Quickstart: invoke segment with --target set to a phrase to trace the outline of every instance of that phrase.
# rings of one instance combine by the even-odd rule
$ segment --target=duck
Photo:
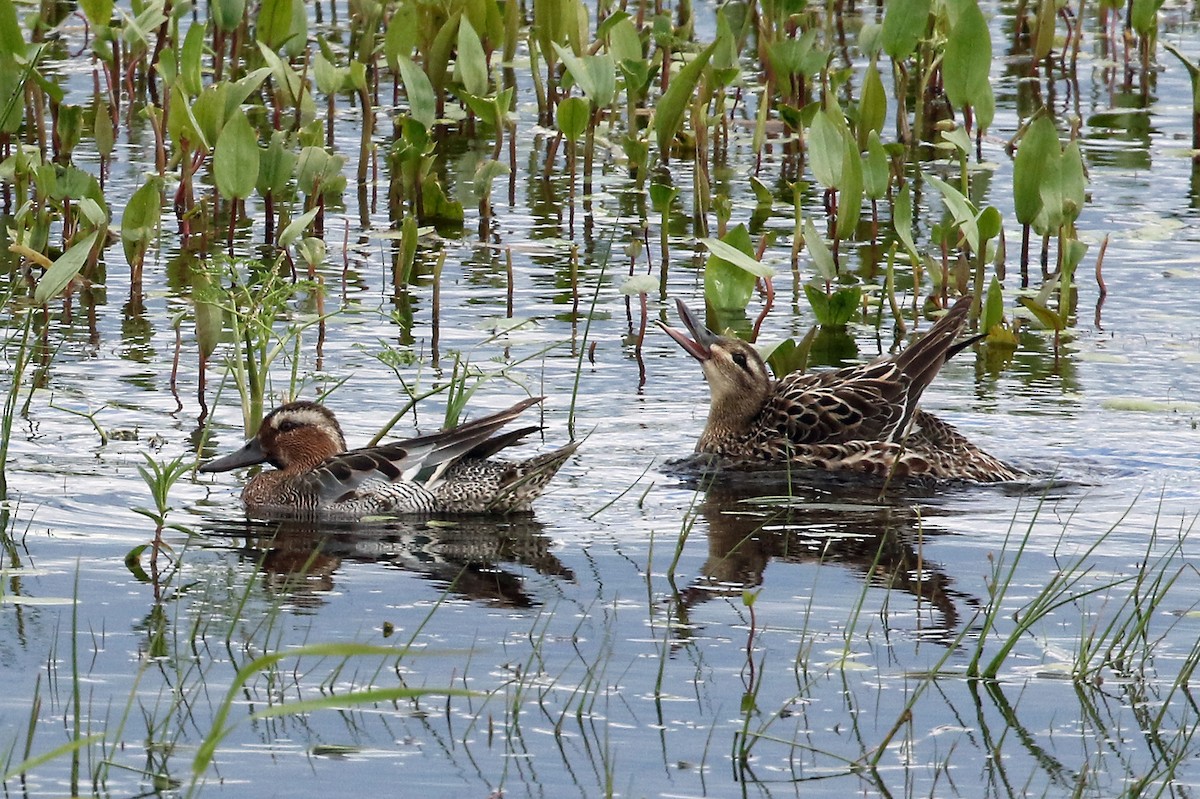
[[[971,297],[961,297],[926,333],[898,354],[863,364],[815,373],[794,372],[774,380],[754,346],[735,337],[715,334],[680,300],[676,300],[679,316],[688,333],[658,322],[664,331],[700,364],[712,395],[707,421],[695,452],[715,457],[720,465],[735,468],[788,467],[869,474],[887,478],[927,478],[981,482],[1012,481],[1022,476],[1019,470],[979,448],[948,423],[918,408],[920,397],[949,357],[971,342],[955,343],[967,320]]]
[[[199,472],[216,473],[267,462],[275,468],[252,476],[241,492],[242,503],[251,515],[350,518],[422,514],[507,514],[528,512],[547,484],[577,448],[579,441],[525,460],[511,461],[492,457],[542,428],[534,424],[507,432],[499,431],[545,397],[530,397],[508,408],[439,432],[375,446],[347,450],[344,434],[332,410],[313,401],[295,401],[279,406],[264,417],[255,435],[236,451],[200,465]]]

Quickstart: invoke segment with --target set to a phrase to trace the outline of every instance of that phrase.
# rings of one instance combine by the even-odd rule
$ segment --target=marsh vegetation
[[[448,795],[1188,795],[1200,778],[1191,678],[1200,654],[1192,532],[1199,489],[1195,312],[1200,206],[1197,76],[1200,11],[1194,2],[976,4],[973,0],[896,0],[875,4],[404,0],[400,2],[0,2],[0,153],[1,269],[0,570],[0,774],[12,795],[328,795],[344,789]],[[987,449],[1038,475],[1016,486],[861,486],[840,479],[701,479],[666,464],[689,452],[702,426],[707,393],[693,361],[653,327],[679,297],[763,347],[778,372],[889,353],[929,325],[929,313],[965,292],[977,298],[972,325],[984,340],[951,362],[923,400]],[[265,408],[300,395],[330,403],[355,445],[500,409],[529,394],[545,395],[546,442],[588,436],[532,516],[319,526],[246,521],[232,479],[197,476],[194,464],[252,433]]]

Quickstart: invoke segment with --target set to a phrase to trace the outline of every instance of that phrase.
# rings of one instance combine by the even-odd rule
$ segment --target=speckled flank
[[[963,297],[927,333],[897,356],[863,365],[816,373],[792,373],[775,382],[754,347],[737,339],[713,334],[680,302],[680,314],[692,337],[667,327],[666,331],[701,363],[712,394],[709,418],[695,450],[720,456],[731,465],[773,463],[901,477],[916,476],[989,482],[1017,479],[1021,473],[975,446],[949,424],[916,408],[921,394],[945,363],[966,320],[971,298]]]

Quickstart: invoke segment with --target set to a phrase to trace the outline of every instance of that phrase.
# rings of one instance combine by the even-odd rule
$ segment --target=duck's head
[[[761,411],[770,393],[773,382],[766,365],[754,346],[735,337],[714,334],[682,301],[676,300],[679,316],[691,335],[660,323],[661,327],[687,352],[700,362],[711,393],[710,414],[705,434],[706,438],[725,432],[738,433]]]
[[[304,470],[312,467],[329,457],[346,451],[344,435],[333,413],[323,406],[312,402],[300,401],[281,405],[264,418],[256,435],[237,451],[203,464],[198,471],[205,472],[222,472],[241,467],[267,462],[279,469]]]

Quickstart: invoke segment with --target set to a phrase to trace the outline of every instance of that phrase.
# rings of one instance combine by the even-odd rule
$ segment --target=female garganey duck
[[[833,471],[844,470],[900,477],[918,476],[991,482],[1017,479],[1019,471],[978,448],[949,424],[916,408],[921,395],[955,349],[953,345],[966,320],[971,298],[961,298],[925,335],[896,356],[879,359],[871,363],[816,373],[792,373],[773,381],[755,347],[738,339],[714,334],[679,300],[679,315],[692,336],[663,324],[663,329],[701,364],[712,394],[708,421],[695,451],[715,455],[734,467],[776,464]]]
[[[248,511],[269,514],[354,518],[377,515],[452,513],[525,513],[566,459],[576,450],[578,442],[520,462],[489,459],[540,427],[532,426],[497,435],[492,435],[543,398],[535,396],[504,410],[443,431],[378,446],[347,451],[343,433],[331,410],[310,401],[293,402],[278,407],[264,418],[256,435],[237,451],[200,466],[200,472],[218,472],[268,462],[277,469],[256,474],[244,487],[241,497]]]

